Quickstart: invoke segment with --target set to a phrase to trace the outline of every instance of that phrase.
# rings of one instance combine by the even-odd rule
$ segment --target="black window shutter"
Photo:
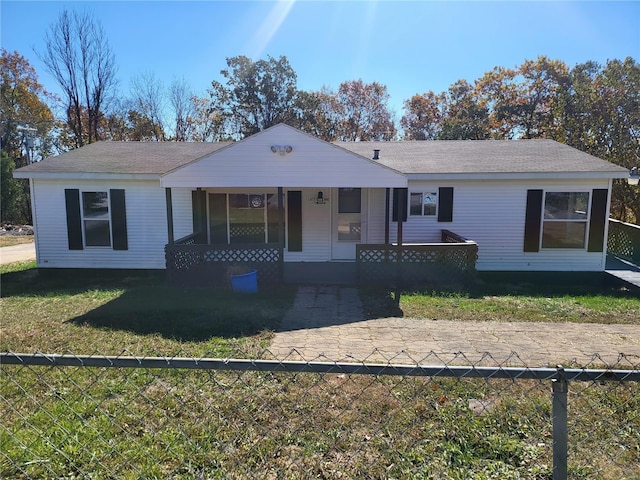
[[[604,237],[606,221],[608,190],[606,189],[594,189],[592,195],[592,200],[589,225],[588,252],[602,252],[604,248]]]
[[[524,239],[524,252],[539,252],[542,207],[543,191],[537,189],[535,190],[527,190],[526,214],[525,218]]]
[[[203,190],[192,191],[192,206],[193,228],[193,233],[206,233],[207,224],[206,209],[206,192]]]
[[[453,187],[440,187],[438,194],[438,222],[452,222],[453,216]]]
[[[287,206],[288,228],[288,241],[287,245],[290,252],[297,251],[302,251],[302,191],[289,191],[287,194]]]
[[[209,212],[210,234],[211,244],[228,244],[226,194],[222,193],[209,193]]]
[[[407,220],[407,212],[408,192],[408,188],[393,188],[393,202],[392,221],[396,222],[400,221],[405,223]]]
[[[80,207],[80,195],[78,189],[65,189],[66,216],[67,220],[68,246],[69,250],[83,250],[82,225]]]
[[[114,250],[128,250],[127,225],[125,195],[124,189],[110,189],[111,215],[112,225],[113,247]]]

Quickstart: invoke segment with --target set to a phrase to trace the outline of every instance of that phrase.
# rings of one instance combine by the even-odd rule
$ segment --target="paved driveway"
[[[566,323],[548,323],[430,320],[407,318],[387,318],[365,319],[357,290],[351,288],[310,286],[299,288],[295,302],[276,333],[269,349],[275,358],[292,360],[353,361],[411,364],[479,364],[534,367],[563,365],[583,366],[592,362],[611,365],[617,362],[622,354],[628,357],[620,362],[627,367],[640,364],[640,330],[637,325],[613,325]]]
[[[11,246],[3,247],[0,248],[0,264],[6,264],[21,261],[25,261],[35,259],[36,255],[35,252],[35,243],[29,243],[27,244],[23,244]]]

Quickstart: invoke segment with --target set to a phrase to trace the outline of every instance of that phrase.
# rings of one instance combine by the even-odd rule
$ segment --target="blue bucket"
[[[245,274],[230,275],[231,285],[233,290],[237,292],[250,293],[255,293],[258,291],[257,278],[257,269]]]

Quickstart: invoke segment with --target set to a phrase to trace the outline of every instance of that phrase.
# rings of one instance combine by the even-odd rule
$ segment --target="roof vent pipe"
[[[378,149],[374,149],[373,152],[373,160],[379,160],[379,156],[380,150]]]

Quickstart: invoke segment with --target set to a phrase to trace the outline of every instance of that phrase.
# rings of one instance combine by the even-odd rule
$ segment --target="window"
[[[585,247],[588,218],[589,192],[545,192],[542,237],[542,248],[569,248],[580,249]]]
[[[338,241],[356,242],[361,240],[361,188],[338,188],[338,212],[337,223]]]
[[[414,192],[410,194],[410,206],[409,211],[411,216],[435,216],[437,212],[437,204],[438,192]]]
[[[66,213],[68,244],[70,250],[82,250],[87,246],[110,246],[115,250],[128,250],[127,215],[126,210],[125,189],[112,189],[100,192],[82,192],[78,189],[64,189]]]
[[[82,192],[82,217],[84,232],[85,246],[111,246],[111,239],[108,192]]]
[[[271,194],[254,193],[250,194],[228,194],[229,243],[234,244],[269,243],[278,242],[278,214],[277,195]]]

